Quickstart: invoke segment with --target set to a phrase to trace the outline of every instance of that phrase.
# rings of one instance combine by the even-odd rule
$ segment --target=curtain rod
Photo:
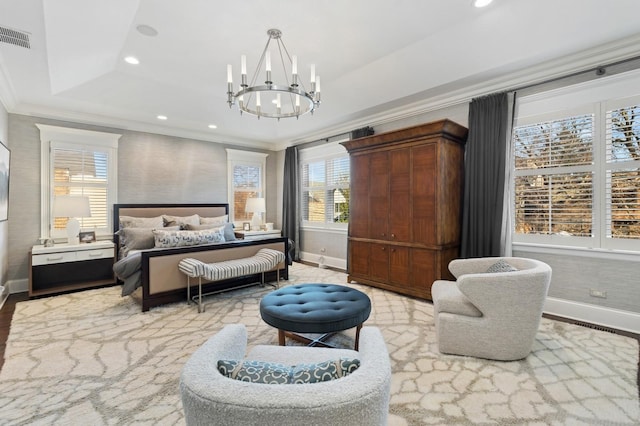
[[[519,92],[523,91],[527,92],[531,91],[531,94],[552,89],[548,87],[541,87],[551,85],[579,77],[584,77],[584,80],[573,81],[570,84],[594,80],[600,78],[618,74],[635,69],[640,69],[640,56],[633,57],[579,71],[569,74],[553,78],[539,82],[521,86],[515,88],[504,90],[507,92]]]

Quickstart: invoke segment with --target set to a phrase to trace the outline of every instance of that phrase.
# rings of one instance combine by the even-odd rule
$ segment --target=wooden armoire
[[[434,280],[452,278],[447,268],[449,261],[457,257],[459,253],[464,174],[464,146],[468,130],[448,119],[357,139],[342,143],[350,154],[351,178],[350,189],[350,213],[348,243],[348,280],[370,285],[417,297],[431,300],[431,286]]]

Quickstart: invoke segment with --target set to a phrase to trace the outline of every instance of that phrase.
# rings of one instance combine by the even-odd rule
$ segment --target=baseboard
[[[320,267],[330,267],[342,270],[346,270],[346,261],[345,259],[330,257],[322,255],[306,252],[301,252],[300,255],[301,260],[307,262],[316,264]]]
[[[616,329],[630,332],[640,334],[640,314],[632,312],[619,310],[588,304],[548,297],[545,302],[544,313],[548,314],[605,326]]]
[[[19,279],[17,280],[12,280],[8,281],[6,285],[8,289],[9,294],[28,292],[29,288],[28,281],[29,283],[28,279]]]

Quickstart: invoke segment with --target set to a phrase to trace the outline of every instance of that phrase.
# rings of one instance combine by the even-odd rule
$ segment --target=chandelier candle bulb
[[[245,76],[246,76],[247,73],[246,68],[246,55],[241,55],[241,74]]]
[[[310,82],[313,84],[315,84],[316,80],[315,68],[315,64],[311,64],[310,69],[311,67],[311,71]]]
[[[233,65],[229,64],[227,66],[227,81],[228,83],[232,83],[232,66]]]
[[[271,59],[270,52],[268,51],[266,52],[265,65],[266,70],[268,73],[271,72]]]
[[[297,75],[298,71],[297,70],[297,57],[298,56],[294,55],[292,57],[292,73],[293,75]]]

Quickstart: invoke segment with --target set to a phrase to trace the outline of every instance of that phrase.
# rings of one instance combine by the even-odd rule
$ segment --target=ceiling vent
[[[19,31],[0,26],[0,42],[6,43],[25,48],[30,49],[29,33]]]

